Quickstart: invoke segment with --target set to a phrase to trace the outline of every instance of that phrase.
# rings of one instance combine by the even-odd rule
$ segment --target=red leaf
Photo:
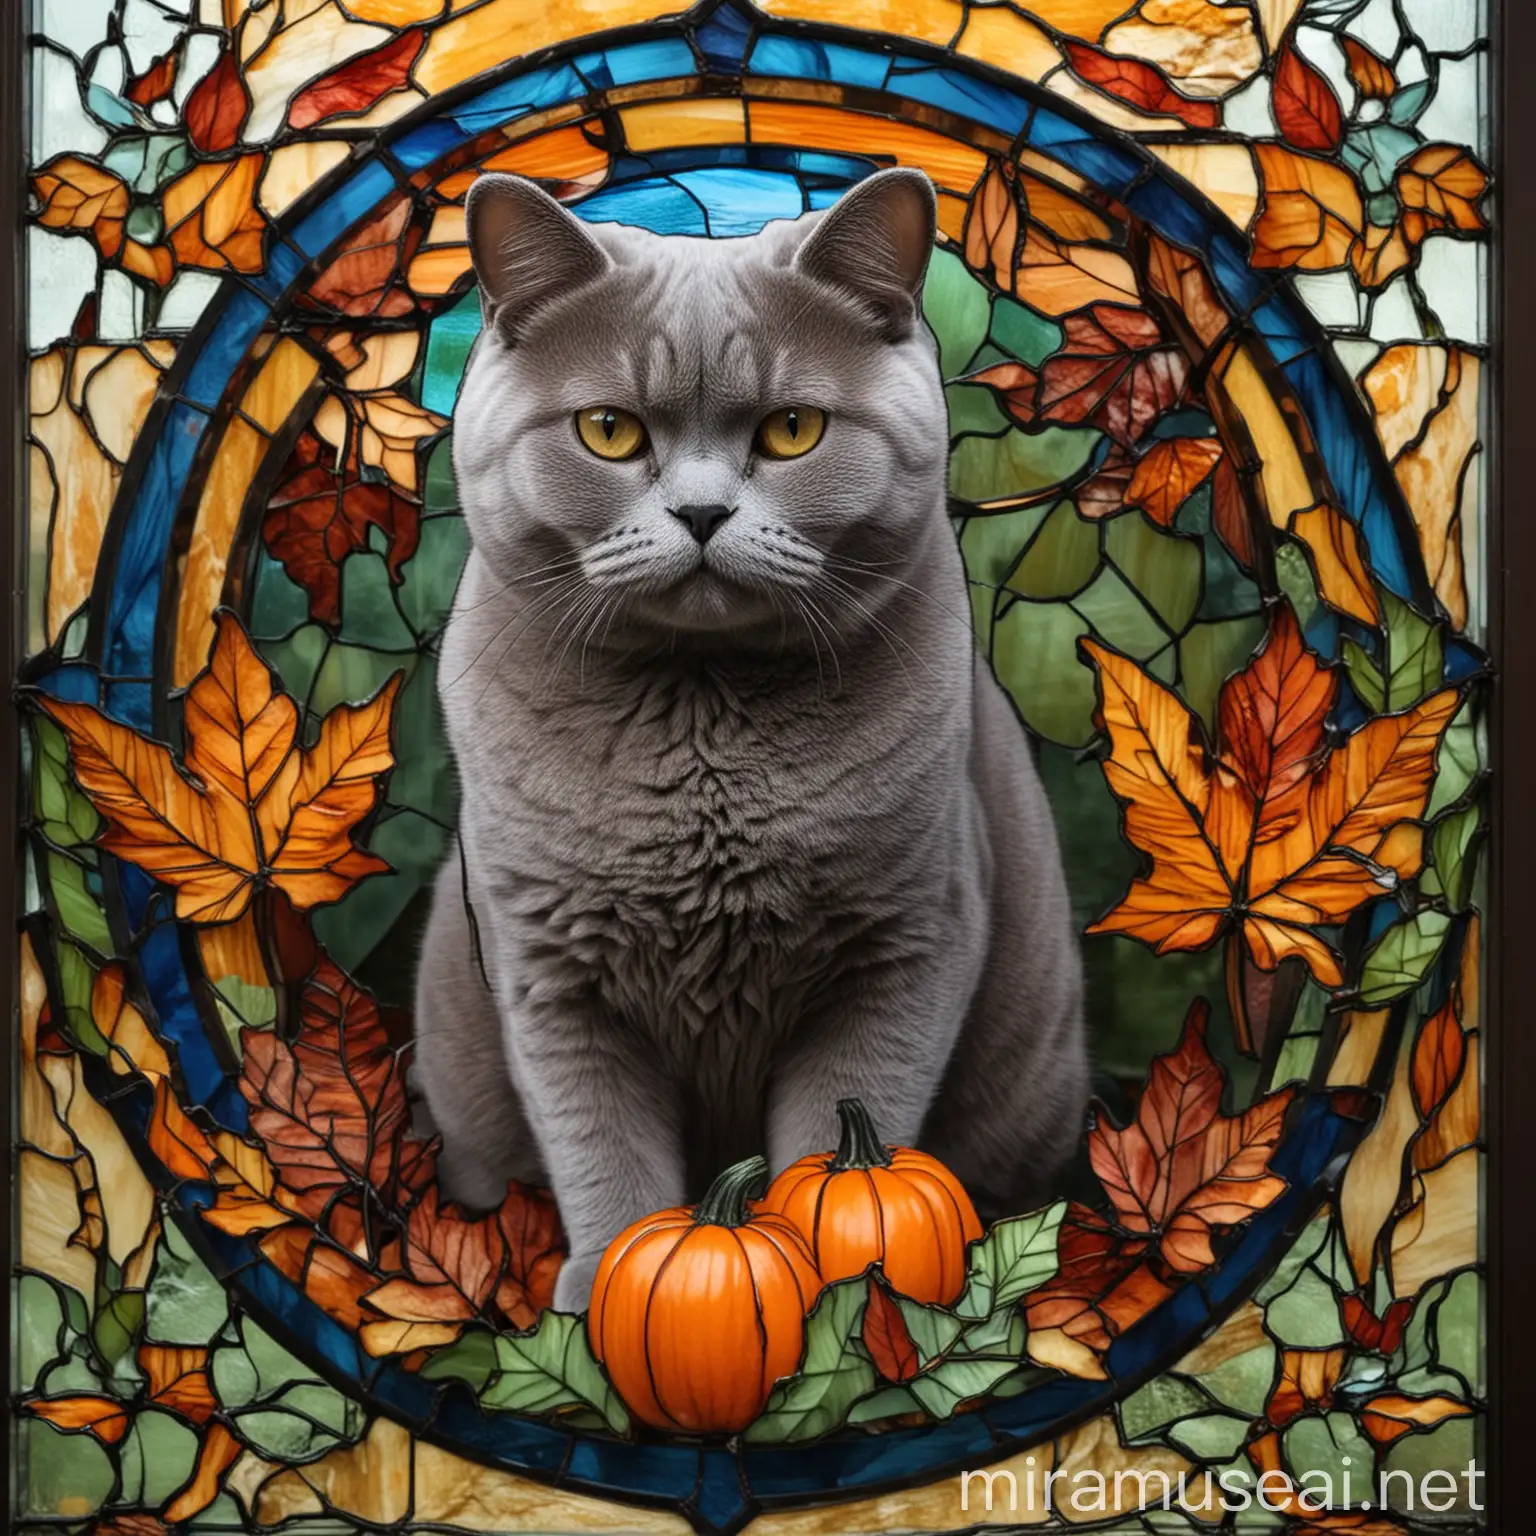
[[[380,48],[351,60],[299,93],[292,102],[287,116],[288,127],[302,130],[333,116],[361,114],[384,96],[407,85],[413,65],[425,41],[423,30],[415,28],[404,31]]]
[[[1064,318],[1064,347],[1045,362],[1037,377],[1020,364],[1000,364],[973,375],[973,382],[987,384],[1003,393],[1005,407],[1025,427],[1044,422],[1097,425],[1118,444],[1130,449],[1156,420],[1182,397],[1190,368],[1183,351],[1165,342],[1155,321],[1146,312],[1097,303]]]
[[[198,84],[187,101],[185,116],[189,137],[196,148],[205,152],[216,152],[230,149],[238,142],[240,129],[249,107],[249,100],[234,51],[226,49],[212,70]]]
[[[1276,118],[1282,136],[1290,144],[1299,149],[1331,152],[1337,149],[1342,139],[1343,119],[1339,102],[1327,80],[1303,59],[1289,39],[1281,47],[1274,81],[1273,101]]]
[[[1144,112],[1176,116],[1192,128],[1210,129],[1219,126],[1219,114],[1213,104],[1189,99],[1178,92],[1159,69],[1138,59],[1113,55],[1080,42],[1066,40],[1065,46],[1073,68],[1082,79]]]
[[[269,501],[262,534],[271,554],[282,563],[287,574],[309,594],[311,618],[333,627],[340,619],[341,566],[349,554],[368,548],[370,527],[379,529],[387,541],[387,566],[393,583],[401,583],[404,566],[417,549],[420,507],[386,481],[363,481],[358,474],[356,451],[352,452],[344,469],[335,467],[336,454],[310,430],[300,436],[281,481]]]
[[[1392,1302],[1380,1318],[1359,1294],[1353,1293],[1343,1297],[1343,1316],[1346,1328],[1352,1340],[1362,1348],[1378,1354],[1390,1355],[1396,1352],[1413,1309],[1413,1300],[1409,1298]]]
[[[496,1305],[514,1329],[531,1328],[540,1312],[552,1304],[555,1280],[562,1261],[564,1242],[558,1211],[548,1192],[513,1182],[496,1217],[507,1246],[508,1262],[495,1293]]]
[[[863,1324],[863,1340],[878,1371],[888,1381],[903,1382],[916,1375],[919,1369],[918,1354],[899,1307],[885,1286],[872,1277],[869,1282],[869,1297]]]

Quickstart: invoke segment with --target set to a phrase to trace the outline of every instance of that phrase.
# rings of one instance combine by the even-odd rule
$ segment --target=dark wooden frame
[[[1523,1005],[1536,996],[1536,899],[1524,885],[1523,870],[1536,851],[1536,515],[1524,506],[1525,477],[1501,449],[1523,443],[1536,425],[1536,263],[1536,161],[1536,95],[1523,68],[1536,49],[1536,5],[1530,0],[1494,0],[1492,91],[1498,229],[1495,249],[1491,377],[1485,446],[1492,455],[1488,589],[1491,647],[1499,671],[1490,717],[1494,815],[1487,942],[1486,1130],[1490,1153],[1486,1193],[1490,1421],[1479,1458],[1488,1472],[1485,1530],[1500,1533],[1524,1530],[1532,1519],[1532,1499],[1523,1470],[1532,1453],[1522,1438],[1530,1422],[1531,1383],[1536,1380],[1536,1310],[1526,1296],[1536,1276],[1536,1226],[1528,1211],[1536,1189],[1536,1137],[1528,1133],[1536,1084],[1536,1026],[1525,1027]],[[28,0],[0,0],[0,83],[0,160],[0,296],[5,354],[0,370],[0,418],[12,423],[0,444],[0,503],[11,511],[4,545],[8,576],[0,590],[0,677],[14,677],[23,650],[22,541],[25,520],[26,240],[26,132],[30,79],[24,64]],[[0,708],[0,804],[9,820],[10,879],[0,879],[0,1002],[7,1022],[6,1047],[0,1051],[0,1139],[11,1148],[11,1049],[18,1004],[14,955],[20,865],[18,756],[19,715]],[[0,1364],[9,1390],[14,1168],[7,1149],[5,1219],[0,1225]],[[0,1465],[11,1471],[11,1436],[0,1445]],[[10,1494],[0,1527],[11,1528]]]
[[[1536,906],[1523,871],[1536,855],[1536,802],[1530,790],[1536,755],[1536,524],[1523,502],[1527,483],[1514,456],[1536,420],[1536,387],[1529,370],[1536,353],[1536,176],[1536,95],[1523,68],[1536,44],[1536,9],[1526,0],[1500,0],[1494,20],[1493,109],[1498,224],[1494,268],[1491,408],[1487,413],[1492,449],[1489,592],[1492,648],[1498,670],[1492,708],[1493,824],[1487,996],[1486,1131],[1490,1152],[1485,1204],[1489,1277],[1487,1326],[1490,1417],[1483,1458],[1489,1470],[1488,1530],[1513,1532],[1527,1527],[1533,1511],[1524,1469],[1529,1463],[1530,1387],[1536,1372],[1536,1313],[1528,1294],[1536,1268],[1536,1230],[1530,1223],[1530,1205],[1536,1185],[1536,1136],[1530,1135],[1531,1093],[1536,1087],[1536,1031],[1526,1026],[1523,1009],[1536,995],[1536,947],[1530,934]]]

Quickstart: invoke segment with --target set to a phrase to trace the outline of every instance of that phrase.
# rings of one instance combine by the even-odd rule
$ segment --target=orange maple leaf
[[[1281,606],[1262,652],[1220,692],[1218,744],[1210,750],[1198,720],[1178,697],[1126,658],[1091,640],[1081,644],[1100,677],[1099,722],[1112,743],[1103,771],[1123,807],[1125,834],[1151,858],[1151,872],[1133,881],[1125,897],[1087,932],[1130,934],[1162,952],[1205,948],[1232,924],[1239,925],[1255,963],[1267,971],[1292,954],[1302,957],[1322,984],[1336,988],[1344,982],[1339,957],[1314,928],[1343,922],[1357,907],[1418,874],[1423,858],[1422,815],[1433,776],[1437,746],[1461,699],[1457,688],[1444,689],[1405,713],[1374,718],[1335,748],[1325,724],[1338,692],[1337,674],[1306,648],[1291,609]]]
[[[394,765],[389,738],[398,673],[363,705],[341,705],[327,714],[313,748],[299,744],[299,714],[232,614],[220,612],[208,667],[193,681],[185,701],[186,750],[180,767],[168,748],[88,706],[37,695],[38,705],[67,733],[76,779],[108,824],[99,844],[175,889],[177,918],[200,923],[228,922],[245,913],[256,890],[274,886],[301,910],[339,899],[359,878],[389,869],[381,859],[355,846],[351,834],[375,804],[379,777]]]

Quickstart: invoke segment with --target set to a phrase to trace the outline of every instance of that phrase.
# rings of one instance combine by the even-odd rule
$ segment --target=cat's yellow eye
[[[810,451],[821,439],[825,426],[825,412],[813,406],[791,406],[771,412],[759,425],[756,437],[758,449],[767,456],[779,459],[797,458]]]
[[[590,451],[604,459],[618,461],[634,457],[645,447],[647,439],[644,425],[632,413],[613,407],[600,406],[579,411],[575,418],[580,439]]]

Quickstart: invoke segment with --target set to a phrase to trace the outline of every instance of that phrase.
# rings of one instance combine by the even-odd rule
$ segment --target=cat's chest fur
[[[588,679],[584,690],[558,697],[510,695],[456,741],[466,789],[467,856],[496,911],[514,922],[543,986],[596,987],[607,1003],[668,1043],[714,1037],[724,1049],[777,1038],[828,973],[848,940],[890,919],[913,899],[924,861],[896,829],[911,822],[900,807],[932,792],[955,765],[892,709],[867,707],[848,687],[830,698],[816,674],[727,680],[704,669],[662,667],[621,679]]]

